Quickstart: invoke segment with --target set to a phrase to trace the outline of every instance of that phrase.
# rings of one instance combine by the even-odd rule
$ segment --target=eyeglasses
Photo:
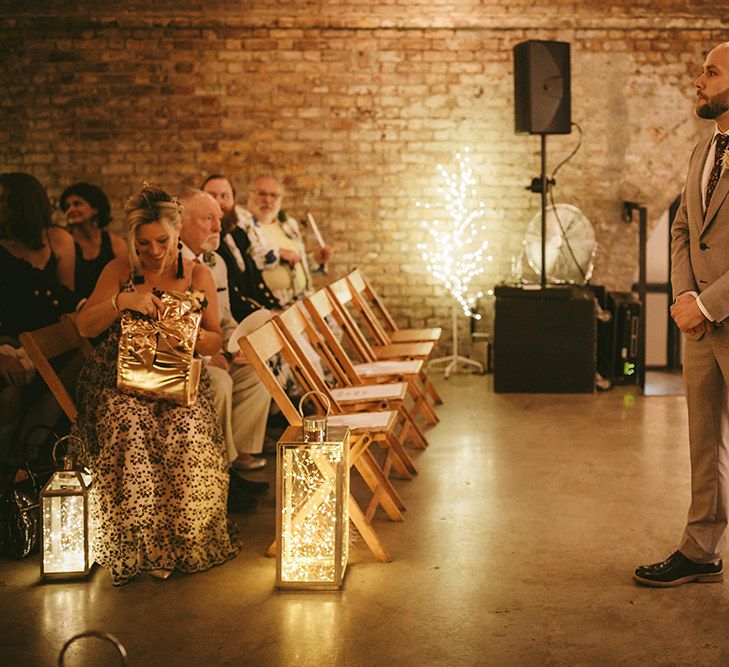
[[[282,195],[278,192],[269,192],[261,190],[257,190],[259,191],[255,191],[255,195],[261,199],[265,198],[270,197],[276,200],[280,199]]]

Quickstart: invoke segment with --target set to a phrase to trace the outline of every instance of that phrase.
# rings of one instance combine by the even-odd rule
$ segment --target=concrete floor
[[[447,404],[438,411],[443,421],[427,433],[432,446],[415,456],[420,473],[413,481],[397,483],[408,508],[404,524],[394,524],[379,516],[375,524],[395,560],[387,565],[376,562],[360,542],[355,543],[344,587],[340,593],[282,593],[274,591],[275,563],[262,555],[273,533],[273,497],[267,497],[258,512],[238,518],[246,542],[238,558],[207,573],[158,581],[145,576],[123,589],[112,589],[107,573],[97,569],[86,583],[39,584],[37,556],[25,562],[0,561],[0,665],[53,665],[64,639],[92,627],[115,633],[128,649],[130,665],[346,665],[729,664],[729,583],[660,590],[637,587],[630,578],[635,565],[667,557],[680,535],[689,497],[685,407],[682,397],[640,397],[628,388],[592,395],[494,395],[490,377],[458,376],[436,382]],[[90,642],[69,654],[68,664],[115,664]]]

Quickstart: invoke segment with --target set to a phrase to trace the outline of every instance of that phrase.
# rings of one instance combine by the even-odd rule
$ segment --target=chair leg
[[[372,526],[367,520],[361,509],[350,493],[349,502],[349,509],[350,519],[356,527],[375,558],[381,562],[391,562],[391,558]]]
[[[405,466],[407,478],[411,479],[413,475],[417,474],[417,469],[413,461],[401,441],[393,434],[387,434],[387,441],[395,456],[395,461],[398,460]]]
[[[420,377],[423,383],[424,388],[430,395],[434,401],[436,405],[440,405],[444,402],[428,378],[426,372],[421,370]]]
[[[413,415],[420,413],[429,425],[437,424],[439,420],[423,391],[418,385],[418,384],[414,377],[410,376],[408,379],[408,385],[411,391],[415,404],[413,408]]]
[[[398,438],[403,444],[408,436],[416,449],[423,450],[429,445],[420,429],[415,423],[413,418],[405,406],[401,406],[398,411],[403,420],[403,424]]]
[[[373,495],[369,505],[372,509],[372,515],[379,504],[392,521],[402,521],[403,517],[400,510],[405,508],[404,503],[382,471],[370,452],[364,452],[354,465]]]

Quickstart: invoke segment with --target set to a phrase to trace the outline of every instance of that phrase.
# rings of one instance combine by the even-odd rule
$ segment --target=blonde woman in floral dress
[[[94,290],[78,316],[77,324],[82,335],[90,338],[109,332],[79,376],[77,395],[78,415],[74,431],[86,444],[94,481],[92,507],[94,556],[97,562],[111,571],[113,585],[123,585],[144,571],[163,579],[176,570],[186,573],[204,571],[235,556],[237,548],[229,532],[226,516],[228,474],[221,435],[211,399],[209,381],[203,370],[197,401],[189,408],[168,401],[135,396],[116,388],[116,369],[120,312],[128,310],[154,317],[160,302],[152,290],[199,291],[207,298],[195,351],[202,356],[218,352],[222,339],[217,311],[215,286],[208,268],[182,259],[177,248],[182,209],[176,200],[157,188],[147,186],[126,205],[129,256],[112,260],[103,271]]]

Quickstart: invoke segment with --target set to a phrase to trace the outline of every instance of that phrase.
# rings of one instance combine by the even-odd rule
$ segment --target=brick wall
[[[519,254],[526,224],[538,209],[540,198],[524,189],[539,170],[539,139],[513,133],[512,46],[526,39],[558,39],[572,43],[573,118],[584,130],[583,148],[559,174],[555,199],[579,206],[592,221],[600,243],[593,280],[623,290],[632,282],[637,262],[637,229],[620,220],[623,199],[646,202],[654,222],[679,192],[690,147],[709,127],[692,117],[693,82],[708,47],[729,36],[728,4],[696,0],[584,2],[512,0],[507,6],[488,0],[361,0],[357,2],[266,0],[253,4],[228,0],[193,1],[119,2],[99,10],[98,3],[80,0],[69,16],[66,2],[0,2],[0,170],[31,171],[56,198],[67,184],[83,179],[100,184],[112,197],[116,225],[122,226],[122,202],[145,179],[173,188],[182,181],[196,184],[211,171],[231,174],[241,190],[252,173],[271,169],[285,176],[287,211],[299,218],[310,210],[338,252],[331,268],[335,276],[360,265],[384,293],[402,325],[448,324],[450,300],[424,269],[415,246],[424,236],[414,201],[435,199],[436,163],[450,164],[454,153],[468,143],[486,207],[492,261],[480,282],[487,289],[510,274],[511,258]],[[575,134],[548,138],[551,169],[571,150]]]

